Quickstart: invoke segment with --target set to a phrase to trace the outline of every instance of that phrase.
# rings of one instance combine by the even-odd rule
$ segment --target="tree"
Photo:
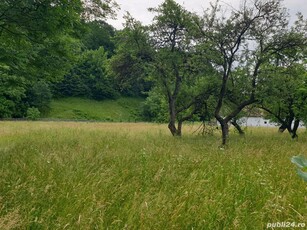
[[[84,26],[86,30],[84,35],[81,40],[85,47],[85,49],[96,50],[100,48],[101,47],[103,47],[106,52],[108,52],[108,56],[112,56],[114,52],[115,46],[114,41],[113,43],[113,38],[115,35],[115,29],[110,25],[103,21],[89,21],[91,22],[86,22],[85,21]]]
[[[114,78],[118,88],[122,95],[131,96],[144,96],[144,93],[151,89],[151,82],[147,80],[148,74],[148,66],[151,62],[153,58],[153,51],[149,44],[149,40],[148,33],[145,27],[143,27],[141,23],[132,18],[129,12],[125,17],[126,21],[124,30],[118,31],[114,39],[116,48],[115,53],[110,59],[108,65],[108,73]]]
[[[211,61],[220,74],[219,94],[215,108],[215,117],[221,126],[222,132],[222,144],[226,145],[229,133],[229,122],[233,119],[247,106],[257,102],[258,90],[260,86],[259,81],[259,73],[263,64],[267,62],[268,57],[277,49],[283,49],[282,44],[274,43],[273,36],[277,34],[287,26],[286,13],[279,0],[270,0],[266,1],[258,0],[254,0],[250,6],[247,1],[243,2],[239,11],[233,9],[228,15],[221,15],[219,3],[212,5],[211,10],[206,12],[202,20],[198,23],[202,33],[204,43],[207,43],[208,53],[212,56]],[[224,107],[231,108],[228,112]],[[228,106],[229,102],[232,106]]]
[[[156,14],[150,27],[150,39],[152,48],[154,51],[154,58],[152,62],[152,71],[151,75],[155,85],[161,89],[168,103],[169,121],[168,127],[173,136],[181,136],[182,130],[182,123],[187,120],[191,119],[201,108],[206,98],[208,98],[208,94],[202,86],[208,82],[204,80],[207,71],[208,75],[215,72],[210,64],[206,65],[200,63],[201,58],[196,49],[196,39],[194,19],[194,15],[172,0],[167,0],[156,8],[149,9]]]
[[[119,94],[116,90],[115,83],[112,78],[108,76],[106,69],[107,61],[107,54],[101,46],[98,50],[90,50],[83,52],[78,63],[71,69],[70,73],[66,74],[63,81],[59,82],[55,87],[58,95],[65,96],[78,96],[85,97],[98,100],[109,99],[113,99],[119,96]]]
[[[259,106],[269,114],[269,118],[281,125],[279,129],[280,133],[287,129],[292,138],[297,138],[297,130],[301,121],[305,114],[304,110],[307,99],[304,89],[306,89],[306,83],[307,77],[305,64],[302,60],[306,60],[306,40],[307,38],[305,30],[301,30],[298,22],[291,29],[284,34],[280,34],[274,39],[281,44],[285,44],[285,48],[281,50],[277,50],[270,56],[270,60],[262,70],[261,77],[265,84],[263,92],[263,97]],[[307,24],[301,17],[298,21]]]
[[[301,119],[301,104],[302,104],[300,92],[306,81],[306,75],[302,74],[302,68],[294,65],[286,67],[274,68],[274,72],[267,81],[267,89],[266,96],[261,102],[260,108],[264,109],[268,114],[268,118],[280,124],[279,132],[284,132],[284,130],[288,130],[292,138],[297,138],[297,130],[299,126]]]

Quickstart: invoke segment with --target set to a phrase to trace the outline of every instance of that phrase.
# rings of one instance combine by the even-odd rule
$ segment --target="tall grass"
[[[184,131],[186,135],[181,138],[172,138],[164,125],[139,123],[135,124],[115,123],[98,123],[32,122],[0,122],[0,229],[180,229],[264,229],[269,222],[303,222],[307,224],[307,185],[296,175],[295,168],[290,161],[291,156],[299,154],[307,154],[307,135],[301,132],[299,141],[292,141],[286,134],[280,135],[274,129],[262,128],[249,129],[245,138],[232,134],[228,148],[222,150],[218,148],[220,142],[219,133],[204,137],[191,134],[197,126],[186,126]]]

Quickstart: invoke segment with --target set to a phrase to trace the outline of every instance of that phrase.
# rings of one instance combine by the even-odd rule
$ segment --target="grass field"
[[[141,103],[144,101],[140,98],[126,98],[122,97],[116,100],[109,100],[97,101],[88,99],[80,98],[71,97],[58,99],[53,100],[51,104],[51,111],[47,114],[44,115],[44,118],[60,119],[77,120],[86,120],[109,121],[120,122],[124,121],[129,122],[133,121],[140,120],[139,116]]]
[[[297,176],[295,167],[289,160],[294,155],[307,154],[307,134],[301,131],[299,141],[292,141],[287,134],[278,134],[275,129],[263,128],[248,129],[245,138],[232,133],[229,145],[224,151],[219,148],[220,140],[220,133],[204,137],[192,134],[198,125],[185,126],[183,138],[172,138],[165,125],[138,123],[84,123],[62,122],[0,122],[0,229],[190,229],[266,229],[267,223],[282,222],[307,223],[307,184]]]

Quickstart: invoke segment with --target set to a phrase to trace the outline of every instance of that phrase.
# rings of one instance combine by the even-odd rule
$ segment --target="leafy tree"
[[[229,123],[247,106],[257,102],[261,85],[259,79],[259,73],[263,65],[268,62],[269,56],[277,50],[281,50],[289,46],[294,46],[297,44],[286,44],[278,42],[276,38],[287,26],[286,10],[281,6],[281,2],[277,0],[271,0],[265,1],[259,0],[255,0],[250,4],[245,0],[239,10],[233,10],[227,15],[221,13],[219,3],[211,7],[211,11],[206,12],[202,20],[198,23],[201,30],[208,53],[211,57],[211,61],[220,74],[219,94],[215,108],[215,117],[221,125],[222,133],[222,144],[226,145],[229,133]]]
[[[100,49],[98,48],[103,47],[110,57],[114,52],[115,46],[113,40],[114,35],[115,37],[115,29],[110,25],[103,21],[91,21],[89,22],[85,22],[84,26],[86,31],[84,36],[82,37],[81,41],[84,45],[86,49],[95,50]]]
[[[274,72],[272,76],[267,81],[267,96],[262,101],[261,108],[269,113],[269,118],[277,123],[281,124],[279,131],[282,132],[286,129],[291,134],[292,138],[297,138],[297,130],[299,126],[301,119],[301,104],[302,104],[300,91],[304,85],[306,81],[306,75],[302,74],[302,69],[298,66],[291,66],[287,67],[281,67],[276,70],[274,67]],[[304,101],[306,102],[306,98]]]
[[[63,96],[80,96],[100,100],[108,98],[115,98],[119,96],[119,94],[116,90],[115,84],[112,78],[109,77],[106,72],[105,66],[107,62],[107,54],[102,47],[97,50],[89,50],[84,52],[81,57],[79,62],[64,78],[64,80],[56,85],[57,93]]]
[[[202,60],[201,54],[198,54],[196,44],[197,38],[195,32],[196,28],[194,22],[194,15],[172,0],[167,0],[156,8],[149,9],[156,14],[150,27],[150,38],[152,49],[155,51],[152,63],[152,79],[156,86],[160,88],[168,104],[169,122],[168,127],[173,136],[180,136],[183,122],[192,118],[202,107],[209,94],[204,90],[206,82],[205,78],[207,73],[214,75],[214,70],[210,64],[207,65],[199,62]]]
[[[154,87],[149,91],[145,101],[142,105],[142,116],[145,121],[155,122],[164,123],[168,122],[168,117],[169,119],[168,112],[168,103],[165,97],[163,97],[163,93],[159,87]]]
[[[287,129],[293,138],[297,138],[297,130],[302,119],[303,119],[305,112],[305,105],[307,101],[307,95],[303,92],[306,87],[306,81],[307,79],[305,62],[307,53],[306,45],[307,35],[306,29],[307,27],[307,20],[304,20],[301,14],[298,14],[298,19],[290,29],[285,31],[274,38],[275,42],[283,45],[282,49],[277,49],[270,55],[268,62],[262,70],[261,74],[261,81],[263,81],[263,89],[262,93],[263,97],[260,104],[261,108],[268,112],[270,119],[280,124],[279,132],[282,132]]]
[[[144,93],[150,90],[152,84],[148,80],[148,69],[153,57],[153,51],[149,44],[149,40],[148,33],[145,27],[142,26],[141,23],[132,18],[129,12],[125,17],[126,21],[124,29],[117,32],[114,40],[116,45],[115,54],[110,58],[108,66],[108,72],[114,79],[121,94],[128,96],[144,96]]]

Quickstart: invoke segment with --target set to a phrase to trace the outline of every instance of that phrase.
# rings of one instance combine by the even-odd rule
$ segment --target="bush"
[[[142,105],[142,110],[141,114],[142,118],[146,121],[153,122],[160,122],[158,123],[168,122],[168,106],[167,102],[165,98],[161,92],[159,92],[157,88],[156,88],[151,91],[150,91],[146,100]]]
[[[34,107],[31,107],[27,109],[27,113],[26,118],[30,120],[38,120],[36,119],[40,118],[41,113],[40,112],[38,108]]]

